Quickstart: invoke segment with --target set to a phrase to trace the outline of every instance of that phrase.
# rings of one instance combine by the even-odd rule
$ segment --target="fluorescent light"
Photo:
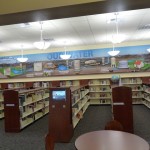
[[[27,58],[21,57],[16,59],[20,62],[25,62],[29,59]]]
[[[150,48],[146,50],[148,51],[149,52],[150,52]]]
[[[48,48],[51,44],[51,43],[47,41],[42,40],[38,42],[34,42],[33,44],[36,48],[40,49],[44,49],[44,50]]]
[[[108,54],[111,56],[115,56],[119,54],[121,52],[117,50],[111,50],[113,51],[108,51]]]
[[[68,54],[63,54],[65,55],[60,55],[60,58],[63,59],[68,59],[72,56]]]

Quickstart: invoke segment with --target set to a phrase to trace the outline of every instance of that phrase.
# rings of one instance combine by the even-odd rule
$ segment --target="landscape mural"
[[[71,75],[97,74],[110,73],[115,72],[113,73],[130,72],[150,72],[150,54],[147,50],[150,46],[150,45],[144,45],[140,46],[137,46],[119,47],[116,49],[120,51],[119,55],[115,56],[116,57],[111,57],[108,55],[108,51],[112,49],[109,48],[101,49],[77,50],[75,51],[68,51],[66,52],[72,56],[69,60],[62,60],[59,55],[64,53],[62,52],[49,53],[39,54],[35,54],[25,55],[25,57],[28,57],[28,62],[24,63],[19,63],[16,58],[20,56],[0,57],[0,78],[10,78],[41,77]]]

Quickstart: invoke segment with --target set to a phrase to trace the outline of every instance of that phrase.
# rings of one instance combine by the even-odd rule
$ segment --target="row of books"
[[[112,90],[108,87],[91,87],[89,88],[91,92],[98,91],[108,91]]]
[[[42,101],[44,102],[33,103],[29,105],[24,106],[20,106],[19,108],[20,110],[20,117],[23,117],[28,116],[28,115],[33,113],[39,110],[41,110],[47,106],[48,106],[47,103],[49,102],[45,101]]]
[[[96,97],[110,97],[111,95],[111,93],[90,93],[90,97],[93,97],[91,98]]]
[[[110,84],[109,80],[91,80],[90,79],[89,84],[100,84],[105,85],[106,84]]]
[[[29,103],[29,104],[33,102],[37,102],[36,101],[44,99],[46,97],[48,97],[49,93],[47,93],[43,90],[44,91],[38,91],[34,93],[22,94],[19,95],[19,105],[22,106]]]

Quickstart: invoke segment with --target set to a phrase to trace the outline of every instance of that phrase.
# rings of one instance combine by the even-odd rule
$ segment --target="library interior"
[[[150,119],[148,119],[150,115],[150,4],[149,0],[137,0],[136,2],[132,0],[82,0],[78,1],[72,0],[69,1],[65,0],[59,2],[53,0],[44,2],[40,0],[35,1],[15,0],[13,4],[8,3],[8,0],[2,0],[0,7],[0,150],[96,150],[100,149],[119,150],[149,150],[150,138]]]

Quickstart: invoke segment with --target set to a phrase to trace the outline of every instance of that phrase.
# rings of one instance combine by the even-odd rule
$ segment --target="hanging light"
[[[62,55],[60,55],[61,59],[69,59],[71,56],[72,55],[66,54]]]
[[[146,50],[149,52],[150,54],[150,48]]]
[[[23,63],[24,62],[25,62],[29,59],[27,57],[23,57],[23,46],[21,46],[21,57],[17,58],[18,61]]]
[[[115,18],[116,16],[115,20],[116,30],[116,34],[114,35],[113,36],[111,40],[111,42],[115,44],[120,43],[123,41],[124,41],[125,37],[125,35],[121,34],[119,34],[118,23],[118,16],[117,18],[118,13],[115,13]]]
[[[61,59],[65,59],[66,60],[70,58],[71,56],[71,55],[66,53],[66,46],[64,46],[65,52],[65,54],[61,54],[60,57]],[[65,45],[65,44],[64,43],[64,45]]]
[[[108,54],[111,56],[115,56],[119,54],[121,52],[119,50],[115,50],[114,47],[114,42],[113,45],[113,50],[112,51],[108,51]]]
[[[41,41],[35,42],[32,44],[37,48],[41,50],[44,50],[48,48],[51,44],[50,42],[43,39],[43,33],[42,24],[44,23],[40,22],[41,27],[40,31],[41,35],[40,40]]]
[[[113,46],[113,50],[112,51],[108,51],[108,54],[111,56],[115,56],[119,54],[121,52],[119,50],[115,50],[114,47],[115,42],[116,43],[120,43],[122,41],[119,41],[118,27],[118,22],[117,15],[119,14],[115,13],[116,17],[116,22],[115,20],[116,28],[116,35],[114,36],[112,36],[113,41],[112,39]]]

